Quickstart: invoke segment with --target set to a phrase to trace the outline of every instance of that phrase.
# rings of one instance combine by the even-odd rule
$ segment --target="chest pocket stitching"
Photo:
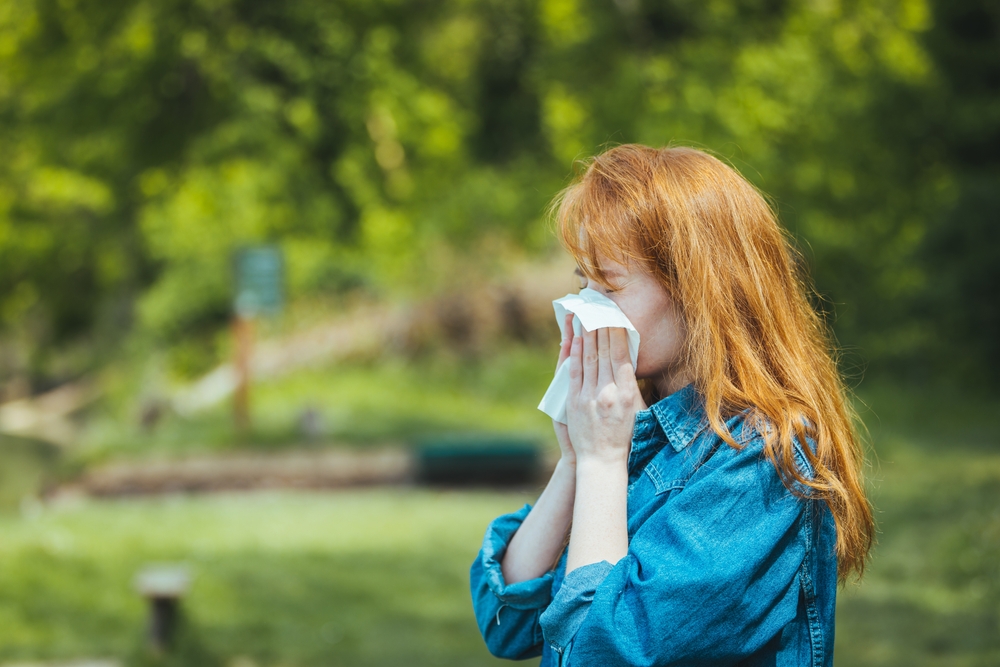
[[[655,488],[656,496],[670,490],[684,488],[687,479],[676,479],[668,481],[662,477],[655,463],[651,463],[643,470],[650,478]]]

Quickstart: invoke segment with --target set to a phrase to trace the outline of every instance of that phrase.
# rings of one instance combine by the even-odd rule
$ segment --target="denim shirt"
[[[541,667],[581,665],[747,665],[831,667],[833,660],[834,616],[837,581],[834,519],[824,502],[793,495],[782,482],[773,464],[763,453],[764,438],[738,415],[726,423],[741,448],[726,445],[710,428],[699,396],[691,385],[637,414],[628,466],[627,526],[629,542],[628,554],[614,565],[604,561],[580,567],[565,575],[565,552],[554,570],[538,578],[507,585],[499,565],[510,540],[531,507],[495,519],[487,529],[483,546],[471,569],[471,590],[478,624],[491,654],[504,658],[521,659],[542,655]],[[806,476],[812,472],[799,447],[797,461]]]

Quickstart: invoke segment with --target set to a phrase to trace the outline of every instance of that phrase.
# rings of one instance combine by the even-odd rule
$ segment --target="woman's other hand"
[[[561,452],[561,459],[569,465],[575,465],[576,457],[566,424],[553,420],[553,425]],[[570,357],[574,338],[573,320],[574,314],[568,313],[565,318],[563,330],[565,332],[562,341],[556,370]]]
[[[636,413],[646,407],[636,380],[633,364],[630,359],[626,329],[620,328],[602,328],[570,339],[570,387],[567,405],[567,439],[573,443],[572,450],[577,460],[588,458],[610,463],[628,460]]]
[[[553,564],[560,558],[571,521],[576,490],[576,457],[566,425],[552,421],[562,454],[545,489],[521,525],[513,535],[501,562],[503,577],[508,585],[540,577],[553,568]],[[573,341],[572,315],[568,315],[565,322],[565,335],[562,342],[557,367],[566,362],[571,353]]]

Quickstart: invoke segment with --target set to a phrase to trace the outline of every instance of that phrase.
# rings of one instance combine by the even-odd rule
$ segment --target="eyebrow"
[[[604,275],[608,277],[619,278],[625,278],[628,274],[616,269],[604,269]],[[579,266],[576,266],[573,272],[575,275],[581,278],[587,278],[586,274],[583,272]]]

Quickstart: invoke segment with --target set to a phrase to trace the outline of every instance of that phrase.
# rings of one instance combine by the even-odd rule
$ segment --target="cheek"
[[[641,341],[636,371],[637,377],[652,377],[660,374],[677,364],[682,358],[682,339],[676,335],[676,332],[660,329],[654,333],[650,333],[644,336],[640,330]]]
[[[636,371],[637,377],[653,377],[660,374],[680,360],[684,341],[684,329],[673,302],[660,289],[637,290],[631,293],[609,294],[640,334],[640,348]]]
[[[668,306],[664,312],[633,322],[640,334],[640,351],[636,370],[637,376],[649,376],[657,374],[678,362],[682,356],[684,340],[684,327]]]
[[[627,299],[618,300],[617,304],[639,333],[642,347],[646,347],[647,341],[652,342],[663,337],[664,331],[668,324],[667,314],[670,306],[669,302],[664,303],[657,299]]]

